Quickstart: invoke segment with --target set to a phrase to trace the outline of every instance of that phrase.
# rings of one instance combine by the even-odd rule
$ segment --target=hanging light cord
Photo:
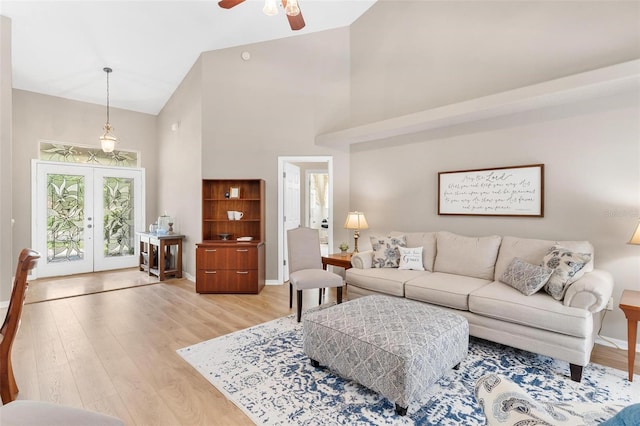
[[[109,75],[112,71],[112,69],[108,67],[106,67],[103,69],[107,74],[107,119],[106,124],[108,125],[110,124],[109,115]]]

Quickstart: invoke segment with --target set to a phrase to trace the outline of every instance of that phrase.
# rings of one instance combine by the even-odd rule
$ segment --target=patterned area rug
[[[451,370],[434,385],[430,394],[423,401],[410,405],[407,416],[401,418],[395,414],[394,405],[375,393],[357,384],[334,375],[324,369],[314,369],[302,351],[302,323],[296,323],[293,316],[289,316],[178,350],[179,354],[211,383],[247,414],[256,424],[273,425],[354,425],[358,424],[439,425],[485,425],[484,417],[474,397],[474,386],[477,379],[489,372],[497,372],[510,378],[539,400],[560,400],[592,402],[616,401],[625,404],[640,401],[640,383],[626,380],[627,373],[595,364],[585,367],[581,384],[573,382],[568,378],[568,363],[475,338],[470,339],[469,354],[458,371]]]

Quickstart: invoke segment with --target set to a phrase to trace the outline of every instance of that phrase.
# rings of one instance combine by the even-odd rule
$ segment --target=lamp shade
[[[355,211],[353,212],[349,212],[344,225],[344,229],[353,229],[357,230],[364,229],[368,229],[368,224],[364,215],[364,213]]]
[[[639,222],[631,238],[628,243],[631,244],[633,244],[640,245],[640,222]]]

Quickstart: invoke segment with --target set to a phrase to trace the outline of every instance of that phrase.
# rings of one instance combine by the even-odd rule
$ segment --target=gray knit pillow
[[[514,258],[507,267],[500,280],[506,284],[510,285],[524,294],[529,296],[539,291],[547,282],[553,273],[553,269],[541,266],[531,264],[519,258]]]

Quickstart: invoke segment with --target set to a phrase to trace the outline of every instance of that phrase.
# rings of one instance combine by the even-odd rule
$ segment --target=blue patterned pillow
[[[542,266],[553,269],[553,273],[545,285],[545,291],[555,299],[559,301],[563,299],[567,289],[574,280],[572,279],[591,259],[591,254],[585,253],[575,253],[566,248],[559,246],[553,246],[547,253],[543,259]]]
[[[500,280],[506,284],[510,285],[524,294],[529,296],[539,291],[547,282],[554,271],[549,268],[531,264],[519,258],[514,258],[507,267]]]
[[[404,235],[400,236],[390,237],[381,237],[371,236],[370,239],[373,251],[373,258],[372,267],[377,268],[398,268],[399,265],[400,255],[398,247],[406,247],[406,239]]]

